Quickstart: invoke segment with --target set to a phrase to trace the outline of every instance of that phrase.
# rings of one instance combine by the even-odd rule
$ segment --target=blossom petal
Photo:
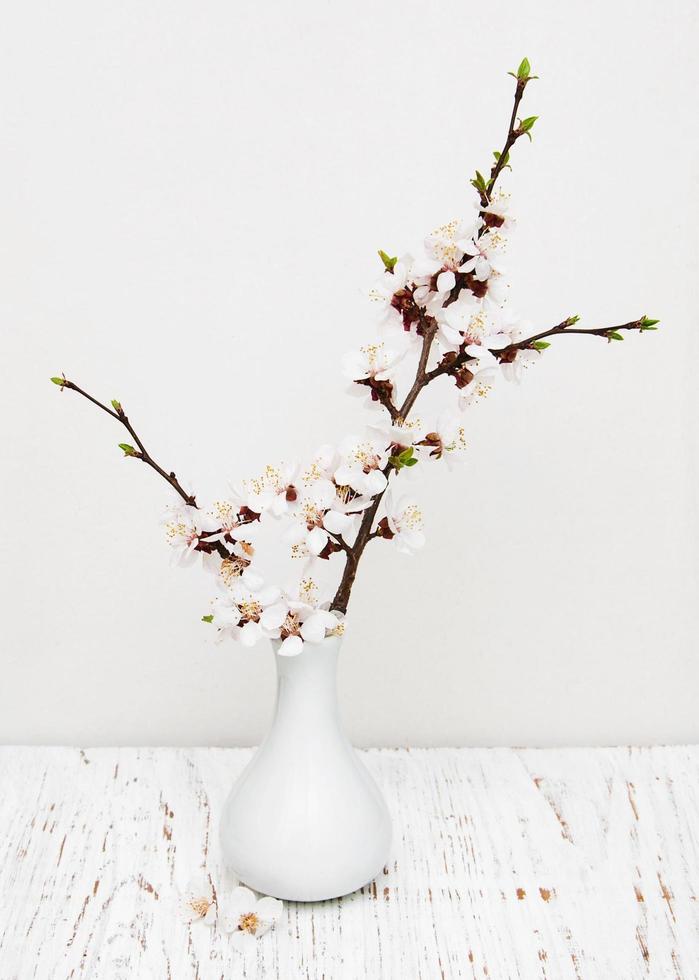
[[[268,586],[256,592],[255,597],[260,603],[264,607],[274,604],[280,598],[281,593],[278,587],[274,586]]]
[[[303,648],[303,641],[300,636],[292,635],[283,640],[279,648],[278,653],[283,656],[295,656],[301,653]]]
[[[283,910],[283,904],[280,900],[270,897],[265,896],[258,900],[255,910],[255,913],[266,923],[271,924],[275,922],[281,917]]]
[[[446,271],[439,274],[436,284],[438,292],[450,292],[454,287],[456,283],[456,279],[454,273],[451,271]]]
[[[253,621],[249,621],[241,628],[239,636],[241,644],[247,647],[253,647],[262,637],[262,629],[259,623]]]
[[[309,552],[313,555],[319,555],[326,545],[328,541],[328,533],[322,528],[316,527],[308,533],[306,540],[306,544]]]
[[[301,635],[305,641],[312,643],[320,643],[325,637],[326,626],[320,610],[311,614],[302,624],[300,628]]]
[[[260,623],[263,628],[273,630],[278,629],[283,623],[288,613],[288,607],[286,603],[280,602],[265,608],[260,617]]]
[[[374,470],[367,474],[364,482],[368,492],[373,496],[374,495],[381,492],[386,486],[388,481],[383,472],[379,470]]]
[[[246,586],[252,591],[256,591],[262,587],[264,583],[263,577],[258,573],[254,571],[249,567],[242,572],[241,577]]]
[[[325,528],[332,533],[337,534],[342,534],[347,528],[351,526],[353,522],[353,518],[346,514],[334,510],[330,510],[324,515],[323,522]]]

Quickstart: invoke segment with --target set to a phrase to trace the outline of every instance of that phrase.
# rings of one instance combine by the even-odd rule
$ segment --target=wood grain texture
[[[699,748],[534,750],[373,750],[364,758],[384,790],[396,824],[392,860],[376,883],[345,899],[311,905],[287,904],[282,921],[246,959],[232,949],[225,935],[200,924],[184,926],[173,909],[174,897],[193,872],[205,864],[218,886],[223,880],[216,830],[217,817],[230,785],[251,755],[243,749],[0,749],[0,980],[133,980],[213,980],[249,977],[316,980],[449,980],[453,978],[609,980],[699,978]]]

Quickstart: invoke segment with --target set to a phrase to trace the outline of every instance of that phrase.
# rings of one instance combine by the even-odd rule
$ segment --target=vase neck
[[[336,680],[337,674],[337,661],[341,642],[340,638],[330,637],[318,644],[305,644],[301,653],[292,657],[283,656],[278,653],[278,645],[274,643],[277,674],[277,697],[275,715],[275,727],[302,724],[309,729],[322,725],[338,725],[338,710]]]

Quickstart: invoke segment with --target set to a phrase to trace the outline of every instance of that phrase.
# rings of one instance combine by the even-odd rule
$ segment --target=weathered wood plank
[[[0,748],[0,976],[2,980],[127,979],[213,980],[234,977],[418,980],[465,978],[580,980],[699,978],[699,747],[638,749],[371,751],[365,759],[382,785],[394,815],[396,835],[391,863],[372,886],[337,902],[288,906],[280,927],[260,941],[252,958],[244,961],[217,930],[182,925],[172,907],[174,896],[196,869],[205,864],[217,883],[223,881],[215,822],[230,784],[250,756],[249,750]]]

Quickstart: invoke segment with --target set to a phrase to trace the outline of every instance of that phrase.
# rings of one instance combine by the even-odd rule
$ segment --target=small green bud
[[[399,457],[395,456],[391,456],[389,459],[389,463],[398,471],[404,465]]]
[[[202,616],[202,621],[210,624],[211,623],[213,622],[213,614],[208,614],[210,615],[206,615]]]
[[[390,257],[387,253],[382,250],[378,250],[378,254],[382,261],[386,270],[389,272],[393,273],[396,264],[398,260],[398,257]]]
[[[125,456],[132,456],[136,455],[136,449],[132,446],[128,444],[124,443],[119,443],[119,448],[124,452]]]
[[[624,337],[618,331],[608,330],[605,335],[608,340],[612,340],[623,341]]]
[[[568,318],[567,318],[566,322],[566,326],[571,326],[579,322],[580,318],[580,316],[579,315],[575,315]]]
[[[532,348],[538,351],[541,351],[551,346],[549,342],[539,340],[532,343]]]
[[[61,386],[65,385],[65,380],[67,380],[63,377],[52,377],[50,380],[55,384]]]
[[[530,74],[531,68],[529,60],[525,57],[521,62],[517,70],[517,79],[528,78]]]
[[[520,122],[519,129],[523,132],[529,132],[539,117],[537,116],[528,117]]]
[[[119,413],[122,411],[122,407],[119,401],[115,399],[113,399],[112,401],[111,399],[111,404],[115,411]]]
[[[661,322],[657,319],[653,319],[645,316],[640,321],[640,329],[656,329],[655,325]]]

